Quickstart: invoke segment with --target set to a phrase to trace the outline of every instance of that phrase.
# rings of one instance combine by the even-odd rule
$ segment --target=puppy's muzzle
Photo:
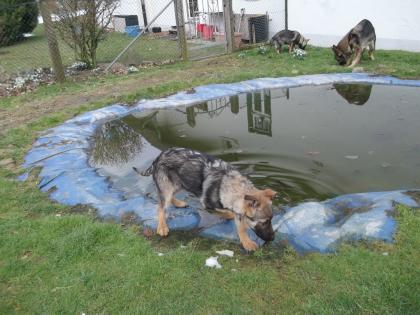
[[[274,240],[275,236],[275,235],[271,222],[271,220],[268,220],[262,223],[257,223],[253,229],[257,236],[267,242],[272,241]]]

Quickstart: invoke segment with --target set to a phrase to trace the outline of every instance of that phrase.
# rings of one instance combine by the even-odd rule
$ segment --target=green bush
[[[36,0],[1,0],[0,5],[0,46],[10,45],[22,39],[24,33],[30,33],[37,26],[38,20],[38,8]]]

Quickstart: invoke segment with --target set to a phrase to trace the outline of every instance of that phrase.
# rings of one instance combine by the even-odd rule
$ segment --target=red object
[[[197,24],[196,27],[198,32],[202,33],[205,25],[207,24],[205,24],[199,23],[201,24]]]
[[[203,38],[206,40],[212,40],[213,38],[214,26],[210,25],[204,25],[203,30]]]

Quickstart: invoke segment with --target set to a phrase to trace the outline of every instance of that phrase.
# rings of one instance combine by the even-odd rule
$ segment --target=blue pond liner
[[[361,83],[420,87],[420,80],[404,80],[387,76],[375,76],[363,73],[348,73],[346,74],[328,74],[275,78],[264,78],[229,84],[212,84],[195,88],[195,94],[183,92],[164,98],[152,100],[141,100],[133,108],[118,104],[85,113],[67,121],[61,125],[46,131],[38,138],[26,156],[24,166],[28,171],[18,178],[26,180],[29,170],[35,167],[41,167],[38,186],[43,191],[49,193],[51,199],[66,205],[88,204],[96,208],[99,216],[119,219],[126,213],[135,213],[142,224],[156,228],[156,202],[140,194],[128,197],[121,191],[112,187],[110,182],[89,165],[88,160],[89,139],[97,126],[106,121],[148,109],[168,108],[183,105],[191,105],[212,99],[265,89],[295,87],[305,85],[319,85],[337,83]],[[276,215],[273,219],[273,226],[276,232],[276,241],[286,240],[299,252],[317,251],[322,252],[334,251],[341,242],[352,240],[380,240],[392,242],[396,227],[396,222],[392,216],[396,203],[414,207],[420,206],[406,191],[373,192],[344,195],[321,202],[304,202],[286,209],[285,213]],[[203,224],[203,213],[197,210],[198,203],[184,209],[169,209],[168,214],[168,224],[170,229],[188,230],[201,227],[201,235],[218,239],[238,241],[235,227],[232,221],[216,220],[211,224]],[[250,230],[249,235],[259,243],[263,242]]]

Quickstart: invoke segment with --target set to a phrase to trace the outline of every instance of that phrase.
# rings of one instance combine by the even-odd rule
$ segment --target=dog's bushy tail
[[[133,170],[137,173],[142,176],[148,176],[152,175],[154,168],[153,163],[151,166],[144,171],[142,172],[135,167],[133,167]]]

